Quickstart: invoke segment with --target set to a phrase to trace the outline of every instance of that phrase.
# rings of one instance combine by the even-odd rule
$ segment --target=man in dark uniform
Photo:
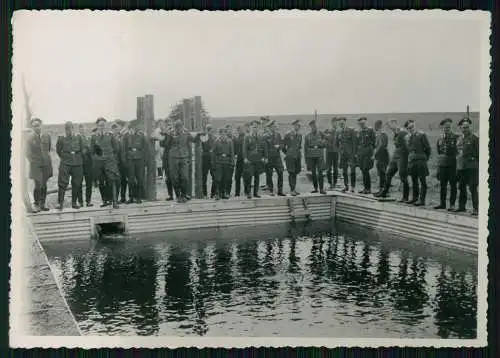
[[[247,182],[244,188],[248,190],[246,193],[248,199],[253,198],[250,191],[252,178],[254,179],[253,184],[253,196],[260,199],[259,190],[260,175],[262,171],[262,167],[267,163],[267,146],[264,140],[258,133],[259,121],[253,121],[251,128],[251,133],[244,138],[243,150],[243,154],[245,166],[245,177]]]
[[[338,175],[339,153],[339,149],[337,139],[337,117],[333,117],[331,121],[331,128],[325,131],[325,136],[327,141],[326,154],[327,179],[330,187],[330,191],[334,189],[337,183]]]
[[[375,147],[374,158],[376,161],[376,166],[377,172],[379,179],[379,190],[376,194],[381,194],[385,187],[386,175],[386,171],[389,161],[389,153],[387,148],[388,144],[388,135],[382,131],[382,126],[383,122],[381,120],[377,120],[374,125],[375,135]]]
[[[227,128],[221,128],[219,137],[214,144],[213,155],[213,161],[215,165],[215,174],[217,183],[216,188],[217,188],[216,199],[229,199],[230,193],[230,187],[232,180],[232,172],[234,164],[234,152],[233,141],[228,135]]]
[[[478,216],[478,192],[479,170],[479,138],[471,131],[470,127],[472,123],[470,119],[466,117],[460,120],[458,124],[461,129],[462,133],[458,140],[457,146],[458,150],[457,172],[459,187],[459,206],[454,212],[466,212],[467,191],[467,187],[469,187],[473,207],[472,216]]]
[[[192,143],[199,138],[199,134],[195,137],[185,130],[181,121],[176,121],[174,127],[174,132],[166,135],[166,148],[169,148],[169,158],[168,156],[170,174],[177,197],[177,201],[180,203],[184,203],[188,201],[187,185],[188,185],[189,176],[190,154],[191,143]]]
[[[226,124],[225,127],[226,134],[230,141],[231,139],[232,143],[234,139],[234,132],[232,127],[230,124]],[[229,167],[230,171],[231,181],[229,182],[228,193],[229,197],[232,190],[232,184],[233,186],[232,178],[234,173],[235,167],[234,163],[234,159],[233,157],[232,166]],[[233,153],[234,151],[234,142],[233,144]]]
[[[119,152],[117,157],[118,163],[118,167],[120,175],[120,181],[118,182],[117,193],[117,197],[119,193],[121,203],[126,203],[126,195],[128,179],[127,168],[127,163],[123,161],[124,157],[121,152],[123,145],[123,140],[128,131],[126,127],[124,122],[120,120],[116,120],[111,127],[115,135],[118,144]],[[130,198],[130,192],[129,195]]]
[[[63,208],[65,192],[69,183],[69,180],[71,176],[71,196],[72,208],[79,209],[80,207],[77,202],[78,197],[80,192],[83,179],[83,157],[87,154],[82,137],[73,133],[74,125],[70,122],[66,122],[65,125],[66,136],[59,136],[56,145],[56,151],[60,159],[58,178],[58,203],[56,207],[60,210]]]
[[[409,132],[407,136],[408,150],[408,171],[412,180],[412,199],[407,203],[417,206],[425,206],[425,201],[427,189],[426,179],[429,174],[429,171],[427,163],[431,154],[431,148],[427,136],[424,132],[416,130],[414,121],[410,119],[405,124],[405,126]]]
[[[374,147],[375,149],[376,135],[374,129],[366,126],[367,119],[366,117],[362,117],[358,119],[358,124],[360,128],[357,134],[357,141],[358,145],[357,150],[357,163],[362,173],[363,183],[364,188],[358,193],[365,194],[371,194],[371,182],[370,171],[373,167],[374,163],[373,158]]]
[[[342,169],[343,173],[344,187],[343,192],[347,192],[349,189],[349,180],[350,178],[351,192],[354,192],[356,183],[356,168],[357,138],[356,131],[352,128],[346,126],[346,118],[341,116],[338,120],[337,140],[339,148],[339,164]],[[351,169],[348,175],[348,168]]]
[[[92,155],[90,147],[90,138],[85,133],[85,127],[82,123],[78,125],[79,135],[81,136],[85,150],[83,153],[83,177],[85,181],[85,198],[86,206],[89,207],[94,206],[91,202],[92,193],[94,177],[93,179],[93,168]],[[80,206],[83,206],[83,190],[81,186],[78,195],[78,202]]]
[[[403,186],[403,194],[399,202],[407,202],[409,194],[408,173],[408,149],[406,139],[408,132],[404,129],[399,127],[397,120],[391,118],[388,122],[389,127],[394,134],[393,140],[395,149],[389,163],[386,173],[385,187],[381,192],[374,195],[376,197],[386,198],[390,189],[392,180],[395,174],[399,172],[399,176]]]
[[[442,135],[438,140],[436,145],[437,149],[438,159],[437,177],[440,183],[440,204],[433,209],[446,209],[446,201],[448,182],[450,185],[450,205],[448,210],[453,212],[457,194],[457,182],[456,178],[457,162],[456,158],[458,149],[457,146],[458,135],[452,132],[451,128],[452,120],[449,118],[445,118],[439,123],[442,130]]]
[[[217,182],[215,176],[215,163],[212,162],[213,156],[213,150],[216,140],[215,134],[213,129],[211,125],[207,123],[206,128],[206,132],[207,140],[201,142],[202,152],[202,185],[203,195],[206,199],[207,195],[207,185],[208,173],[210,173],[211,179],[211,190],[210,197],[214,198],[216,191],[216,186]]]
[[[300,122],[298,119],[292,122],[293,127],[292,131],[288,132],[285,136],[283,142],[283,151],[285,154],[285,161],[288,173],[289,173],[289,184],[292,197],[299,195],[296,189],[297,179],[297,175],[301,172],[302,166],[301,160],[302,158],[302,135],[299,133],[300,129]]]
[[[165,125],[161,133],[163,137],[160,141],[160,146],[163,147],[162,167],[163,167],[168,196],[165,200],[170,201],[174,200],[173,191],[174,193],[172,179],[170,174],[169,165],[169,149],[167,146],[167,137],[173,133],[171,126]]]
[[[235,190],[235,196],[238,197],[240,196],[241,185],[241,181],[243,177],[244,168],[243,147],[244,140],[245,136],[245,128],[240,125],[237,129],[238,134],[233,140],[233,146],[236,158],[235,173],[234,172]],[[249,190],[245,188],[244,191],[246,194]]]
[[[129,189],[129,199],[128,203],[133,203],[134,201],[139,204],[142,203],[141,194],[144,190],[144,178],[145,166],[149,149],[146,137],[143,133],[139,131],[138,124],[140,124],[136,121],[131,123],[129,127],[129,133],[125,135],[122,141],[122,146],[121,159],[123,163],[127,163],[127,169]]]
[[[101,194],[103,201],[101,207],[109,206],[112,202],[113,208],[118,208],[117,195],[116,190],[120,176],[118,168],[117,155],[119,150],[117,141],[113,133],[106,129],[107,120],[101,117],[97,119],[96,124],[98,129],[95,135],[92,136],[91,141],[91,147],[93,152],[94,168],[95,170],[94,175],[98,177]]]
[[[286,196],[283,192],[283,171],[284,169],[281,157],[281,151],[283,148],[283,144],[281,136],[277,129],[275,121],[272,120],[267,123],[268,133],[265,138],[267,145],[267,152],[268,154],[266,170],[267,170],[266,174],[270,179],[268,184],[268,188],[270,192],[270,195],[274,196],[274,186],[272,176],[275,169],[278,177],[277,185],[278,189],[277,194],[279,196]]]
[[[27,138],[26,147],[26,155],[29,162],[29,178],[34,181],[34,190],[33,194],[34,198],[34,212],[50,210],[46,207],[47,185],[47,181],[53,174],[53,169],[50,154],[52,147],[51,139],[50,135],[43,133],[41,129],[42,121],[38,118],[33,118],[31,121],[31,127],[33,131]]]
[[[314,189],[311,193],[317,193],[319,184],[319,190],[321,194],[325,194],[323,177],[324,163],[324,149],[326,146],[326,142],[323,134],[317,129],[316,120],[312,119],[309,123],[311,130],[305,137],[305,141],[304,148],[306,161],[308,161],[308,166],[311,170]]]

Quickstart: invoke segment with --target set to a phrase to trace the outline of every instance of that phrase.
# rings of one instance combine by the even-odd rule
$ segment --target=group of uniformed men
[[[178,203],[190,200],[187,185],[192,155],[191,142],[201,142],[203,196],[207,197],[207,179],[209,172],[212,178],[210,198],[227,199],[231,194],[234,174],[235,196],[241,196],[241,180],[246,198],[259,197],[260,175],[266,172],[266,188],[274,195],[273,172],[277,172],[277,196],[285,196],[283,189],[283,165],[281,153],[284,155],[291,196],[297,196],[297,175],[302,171],[302,138],[300,120],[292,121],[293,129],[282,138],[274,120],[264,117],[237,128],[234,135],[230,124],[219,130],[219,136],[209,124],[204,132],[193,135],[186,130],[181,121],[175,122],[172,129],[162,122],[160,144],[163,148],[163,165],[168,193],[167,200],[174,200],[174,192]],[[330,129],[319,131],[315,119],[309,122],[310,130],[304,137],[304,152],[307,168],[311,171],[314,193],[326,194],[323,180],[325,168],[330,190],[336,186],[340,167],[343,174],[344,192],[356,190],[356,167],[360,168],[363,180],[362,194],[371,194],[370,170],[376,165],[379,178],[379,190],[373,196],[383,198],[388,197],[392,179],[398,172],[404,189],[401,201],[418,206],[425,205],[429,172],[427,163],[431,155],[431,148],[426,133],[416,129],[414,120],[407,120],[401,128],[396,120],[389,120],[387,125],[393,133],[394,151],[391,157],[388,151],[388,135],[383,130],[383,121],[376,121],[373,128],[367,127],[367,117],[358,118],[359,130],[347,127],[345,117],[333,117]],[[83,205],[82,184],[84,178],[86,185],[85,200],[87,206],[91,206],[92,186],[94,182],[99,186],[103,206],[113,205],[117,209],[119,194],[121,203],[140,203],[144,197],[144,174],[148,159],[149,143],[135,120],[128,125],[121,120],[111,124],[111,131],[106,128],[107,120],[99,117],[90,137],[86,135],[83,125],[79,125],[79,133],[75,135],[73,123],[65,123],[65,135],[57,138],[56,151],[60,158],[58,182],[58,208],[62,210],[65,192],[71,178],[73,209]],[[450,187],[449,211],[464,212],[469,188],[473,206],[472,216],[478,214],[478,177],[479,139],[471,130],[470,118],[464,118],[457,123],[463,134],[454,134],[451,129],[452,120],[447,118],[440,122],[442,134],[437,143],[438,163],[437,176],[440,182],[440,204],[434,209],[445,209],[448,183]],[[47,179],[52,176],[52,166],[48,152],[52,149],[50,136],[41,133],[41,121],[36,118],[31,121],[33,132],[28,140],[27,155],[30,162],[30,176],[35,182],[34,197],[36,210],[48,210],[45,204]],[[455,208],[458,182],[460,191],[458,208]],[[407,177],[411,177],[412,195],[410,200],[410,185]],[[129,200],[125,198],[128,184]]]

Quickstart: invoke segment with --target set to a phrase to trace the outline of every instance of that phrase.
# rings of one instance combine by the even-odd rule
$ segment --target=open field
[[[447,117],[451,118],[454,123],[454,130],[457,131],[456,124],[466,113],[420,113],[398,114],[351,114],[347,115],[339,114],[334,114],[337,116],[345,116],[348,120],[347,124],[352,127],[357,128],[357,119],[361,116],[367,116],[370,127],[378,119],[385,121],[389,118],[395,118],[403,122],[410,117],[415,120],[418,128],[426,132],[428,136],[433,152],[429,161],[430,176],[428,178],[428,191],[427,204],[430,206],[439,204],[439,183],[436,177],[437,164],[436,143],[440,135],[439,122],[443,119]],[[307,122],[312,119],[315,115],[282,115],[270,117],[278,122],[281,134],[291,129],[290,123],[297,118],[303,122],[303,133],[307,132]],[[252,117],[240,117],[212,118],[211,122],[216,129],[228,124],[235,126],[241,125],[250,120],[260,118],[257,116]],[[50,179],[48,185],[49,189],[57,189],[57,176],[59,163],[59,159],[55,152],[51,152],[54,169],[54,176]],[[45,130],[51,134],[54,147],[57,136],[64,133],[63,124],[45,126]],[[329,127],[332,114],[317,114],[318,125],[321,130]],[[478,127],[479,113],[473,111],[470,115],[473,123],[474,132],[478,132]],[[304,192],[309,190],[313,186],[307,184],[307,178],[304,176],[298,190]],[[375,167],[371,172],[372,176],[372,187],[375,191],[378,187],[378,180]],[[393,187],[392,191],[396,196],[400,195],[397,192],[400,185],[399,178],[396,176],[393,181]],[[358,189],[362,182],[359,169],[357,175]],[[285,192],[288,190],[287,176],[285,172],[284,179]],[[95,125],[92,123],[85,124],[89,131]],[[393,146],[392,139],[389,142],[389,149],[392,153]],[[265,183],[264,176],[262,176],[261,184]],[[65,199],[69,198],[70,193],[68,192]],[[306,170],[305,165],[305,161],[303,161],[304,171]],[[98,197],[97,191],[94,197]]]

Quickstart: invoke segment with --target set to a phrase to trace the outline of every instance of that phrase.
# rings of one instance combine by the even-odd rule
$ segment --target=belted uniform
[[[92,154],[90,144],[91,138],[84,135],[79,135],[81,136],[84,148],[83,157],[83,177],[85,181],[85,201],[88,206],[91,202],[92,191],[94,178],[93,175],[93,167]],[[83,204],[83,190],[81,186],[78,195],[78,200],[81,206]]]
[[[216,141],[215,136],[209,134],[207,142],[201,142],[202,152],[202,184],[203,196],[207,196],[207,184],[208,174],[210,173],[212,183],[210,196],[214,197],[216,190],[216,185],[217,183],[215,171],[215,163],[212,162],[213,158],[213,151]]]
[[[121,202],[125,202],[127,188],[128,178],[128,164],[126,160],[126,153],[123,153],[124,139],[129,133],[129,132],[117,135],[116,138],[118,144],[119,152],[117,153],[118,167],[120,176],[120,180],[118,181],[117,192],[117,196],[120,195]],[[129,198],[130,196],[130,190],[129,192]]]
[[[412,198],[410,203],[414,203],[418,201],[421,205],[425,204],[427,188],[426,178],[429,174],[429,170],[427,164],[431,154],[431,148],[426,134],[420,131],[409,133],[406,137],[408,149],[408,171],[412,180]]]
[[[459,188],[459,209],[465,210],[467,195],[466,191],[468,186],[470,191],[473,208],[477,213],[478,207],[478,189],[477,189],[479,178],[479,138],[475,134],[471,133],[466,135],[461,135],[458,139],[457,146],[458,150],[457,169]]]
[[[186,199],[188,194],[189,167],[190,161],[191,143],[195,140],[188,132],[182,132],[178,134],[174,133],[166,136],[166,147],[169,148],[168,159],[169,170],[173,185],[175,191],[178,199],[182,198]]]
[[[276,170],[278,178],[277,183],[278,193],[283,193],[283,163],[281,157],[281,150],[283,149],[283,145],[281,136],[279,132],[270,132],[265,138],[267,144],[267,148],[268,160],[266,169],[267,171],[267,176],[269,177],[268,188],[272,194],[273,193],[274,187],[272,176],[274,170]]]
[[[244,171],[243,145],[244,142],[245,134],[241,134],[233,139],[233,146],[236,157],[235,172],[234,171],[235,191],[235,196],[240,196],[241,186],[241,180],[243,179],[245,185],[244,175],[243,177]],[[250,192],[245,187],[243,192]]]
[[[234,163],[234,152],[233,141],[229,138],[223,136],[215,141],[213,149],[213,161],[215,165],[215,173],[217,196],[224,198],[228,198],[230,194],[232,178],[232,174]]]
[[[458,152],[457,143],[459,135],[451,132],[449,133],[443,133],[438,140],[436,145],[438,157],[437,177],[440,182],[440,207],[446,207],[447,187],[450,183],[450,206],[454,206],[455,204],[457,193],[457,156]]]
[[[388,144],[388,136],[385,132],[379,131],[376,133],[375,144],[375,148],[374,157],[376,161],[376,167],[379,178],[379,191],[382,192],[385,186],[386,176],[386,171],[389,161],[389,153],[387,148]]]
[[[77,203],[78,195],[80,192],[83,179],[83,156],[85,154],[85,147],[81,136],[73,134],[69,136],[59,136],[56,145],[56,151],[60,159],[58,178],[58,202],[62,207],[64,200],[64,194],[69,182],[71,176],[71,200],[74,207]]]
[[[357,163],[362,173],[364,190],[366,192],[371,192],[371,182],[370,171],[373,167],[374,163],[372,158],[376,140],[376,136],[375,132],[373,128],[365,127],[367,128],[360,129],[357,133]]]
[[[172,200],[173,198],[173,185],[171,175],[171,173],[169,169],[169,149],[167,145],[168,145],[168,134],[162,132],[163,136],[163,137],[160,141],[160,146],[163,147],[162,160],[162,165],[165,175],[165,183],[167,188],[168,196],[168,200]]]
[[[325,131],[325,135],[327,143],[326,148],[326,157],[327,179],[330,186],[335,186],[337,183],[338,175],[339,153],[339,149],[337,137],[337,130],[331,129]]]
[[[326,143],[324,135],[319,131],[308,133],[305,137],[305,141],[304,145],[305,155],[306,160],[311,171],[314,191],[318,191],[318,183],[319,185],[319,190],[322,191],[324,190],[323,185],[323,171],[325,166],[324,159],[324,148],[326,147]]]
[[[53,170],[52,163],[49,152],[50,152],[52,148],[51,137],[46,133],[40,135],[33,133],[27,138],[26,147],[26,155],[29,162],[29,178],[33,180],[35,185],[33,194],[35,206],[41,207],[45,207],[47,192],[47,181],[53,174]]]
[[[289,180],[290,190],[295,193],[296,189],[297,175],[301,172],[302,166],[301,162],[302,156],[301,150],[302,146],[302,134],[292,131],[286,134],[283,141],[283,151],[285,154],[285,161],[287,170],[289,174]]]
[[[148,154],[148,144],[145,135],[140,132],[134,132],[132,131],[124,136],[123,140],[121,158],[122,162],[127,164],[127,169],[129,189],[129,195],[130,201],[142,199],[141,195],[145,190],[144,185],[145,169],[145,165]]]
[[[114,201],[116,202],[116,192],[117,182],[120,178],[117,157],[119,150],[118,144],[114,135],[108,132],[94,134],[91,139],[91,146],[93,154],[94,174],[98,179],[101,196],[104,204]]]
[[[356,168],[357,138],[356,131],[352,128],[347,127],[344,129],[337,129],[337,140],[339,147],[339,164],[342,169],[343,173],[344,184],[346,191],[349,187],[349,177],[352,190],[354,190],[356,183]],[[350,171],[348,175],[348,168],[350,168]]]
[[[260,178],[260,174],[262,173],[264,165],[263,161],[267,156],[267,146],[262,137],[257,134],[251,134],[246,136],[245,135],[243,147],[243,157],[248,161],[245,167],[245,178],[246,182],[245,189],[247,189],[246,196],[251,196],[250,191],[252,179],[254,179],[253,192],[254,196],[258,196]]]

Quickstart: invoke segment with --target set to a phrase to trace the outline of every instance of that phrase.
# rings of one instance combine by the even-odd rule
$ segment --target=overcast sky
[[[477,16],[428,12],[424,14],[358,13],[309,12],[300,14],[292,12],[119,12],[106,11],[24,12],[14,14],[13,92],[17,100],[20,95],[20,77],[24,74],[34,113],[48,123],[58,123],[70,120],[77,122],[92,122],[99,116],[129,120],[135,117],[137,96],[151,93],[155,96],[155,115],[162,117],[168,116],[170,106],[183,97],[201,95],[207,109],[212,116],[232,116],[312,113],[316,109],[321,113],[353,113],[463,111],[468,103],[473,111],[479,109],[480,87],[480,39],[483,21]],[[22,102],[14,101],[14,116],[22,114]]]

